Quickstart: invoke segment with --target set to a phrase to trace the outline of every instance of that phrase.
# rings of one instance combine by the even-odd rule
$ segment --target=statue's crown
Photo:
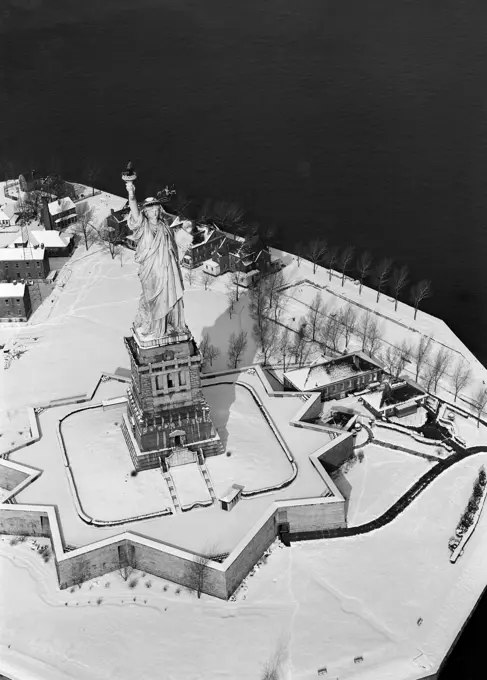
[[[158,199],[154,197],[149,197],[145,199],[143,205],[144,207],[148,207],[154,205],[160,205],[161,203],[162,202]]]

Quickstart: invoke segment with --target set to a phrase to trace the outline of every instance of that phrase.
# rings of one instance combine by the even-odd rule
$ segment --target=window
[[[10,300],[6,299],[5,302],[5,303],[8,307],[10,304]]]
[[[37,262],[37,267],[40,268],[41,264],[40,262]]]
[[[175,386],[174,383],[173,375],[171,374],[167,374],[167,382],[168,388],[172,388]]]
[[[19,263],[15,263],[15,267],[18,268],[19,268]]]
[[[186,384],[186,373],[183,371],[182,370],[179,374],[179,382],[180,386],[185,386]]]
[[[17,304],[20,304],[21,300],[20,302],[20,299],[16,299]]]
[[[352,385],[352,380],[350,379],[348,380],[347,381],[347,387],[351,387]]]
[[[156,376],[156,388],[158,391],[163,390],[165,386],[164,383],[163,375],[161,374]]]

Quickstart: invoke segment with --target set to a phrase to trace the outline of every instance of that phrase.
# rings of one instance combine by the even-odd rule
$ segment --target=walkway
[[[359,526],[328,530],[320,530],[294,533],[290,537],[291,542],[306,540],[315,540],[321,538],[333,538],[358,535],[367,533],[380,528],[386,525],[392,521],[410,505],[415,498],[432,482],[447,469],[468,457],[481,453],[487,453],[487,446],[477,446],[452,455],[447,460],[441,461],[429,470],[401,497],[381,516],[376,519]]]

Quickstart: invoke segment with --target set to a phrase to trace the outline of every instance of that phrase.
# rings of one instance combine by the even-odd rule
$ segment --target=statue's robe
[[[182,229],[175,230],[176,226],[181,224],[180,220],[164,213],[155,228],[151,226],[148,219],[141,213],[137,220],[129,213],[128,224],[133,233],[132,237],[136,243],[135,261],[139,264],[139,277],[142,288],[139,317],[145,320],[143,332],[158,337],[172,331],[185,329],[183,302],[184,286],[180,263],[185,250],[192,240],[190,235]]]

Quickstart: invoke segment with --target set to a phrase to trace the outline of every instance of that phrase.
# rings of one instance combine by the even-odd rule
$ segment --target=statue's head
[[[142,210],[143,214],[149,221],[153,223],[158,221],[162,214],[162,207],[159,200],[152,197],[150,197],[145,199]]]

